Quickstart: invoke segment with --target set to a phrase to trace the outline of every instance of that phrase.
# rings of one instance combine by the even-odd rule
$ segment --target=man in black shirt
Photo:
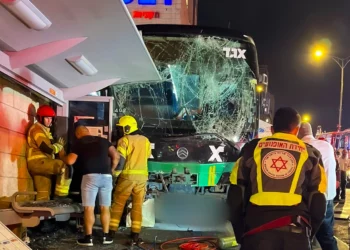
[[[92,228],[95,220],[94,211],[95,203],[97,194],[99,194],[99,202],[101,209],[101,219],[103,230],[103,244],[109,244],[113,243],[113,239],[108,236],[109,231],[111,199],[113,186],[112,179],[112,173],[119,161],[119,155],[114,147],[108,140],[101,137],[91,136],[88,129],[83,126],[78,126],[76,129],[75,134],[78,139],[72,148],[72,152],[66,156],[62,157],[65,163],[71,165],[78,162],[83,176],[81,187],[82,202],[84,209],[85,237],[77,241],[78,245],[93,246],[92,235]]]

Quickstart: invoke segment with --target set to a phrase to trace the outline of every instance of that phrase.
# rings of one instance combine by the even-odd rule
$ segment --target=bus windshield
[[[235,140],[255,125],[255,86],[257,82],[256,61],[256,51],[253,43],[237,38],[200,34],[151,34],[147,33],[143,35],[144,42],[162,78],[162,82],[142,82],[123,84],[117,84],[113,86],[113,94],[115,98],[115,109],[118,117],[125,115],[133,115],[140,121],[140,125],[145,133],[151,135],[181,135],[211,133],[215,133],[229,140]]]

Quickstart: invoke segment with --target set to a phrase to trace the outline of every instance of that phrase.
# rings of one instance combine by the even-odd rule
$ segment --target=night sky
[[[300,114],[309,113],[312,118],[311,122],[314,128],[318,125],[322,125],[323,129],[329,131],[335,130],[338,122],[338,118],[340,87],[340,68],[333,60],[329,59],[321,65],[313,65],[309,63],[309,55],[310,45],[323,38],[329,39],[332,43],[331,53],[336,56],[343,57],[350,56],[350,1],[342,0],[306,0],[302,1],[278,0],[246,0],[242,1],[224,0],[199,0],[198,25],[224,27],[239,30],[254,38],[259,56],[259,64],[268,65],[269,75],[269,90],[275,97],[275,107],[290,106],[298,110]],[[345,72],[342,129],[350,128],[350,62]]]

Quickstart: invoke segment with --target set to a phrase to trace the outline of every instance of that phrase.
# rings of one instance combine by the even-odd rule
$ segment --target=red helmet
[[[54,112],[53,108],[48,105],[44,105],[40,107],[39,107],[37,111],[37,115],[41,117],[55,117],[56,115],[55,110]]]

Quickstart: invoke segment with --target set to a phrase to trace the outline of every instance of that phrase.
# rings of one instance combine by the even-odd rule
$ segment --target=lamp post
[[[258,125],[260,120],[261,106],[261,92],[264,91],[264,87],[260,85],[259,84],[256,88],[256,89],[258,93]]]
[[[339,113],[338,127],[338,131],[342,130],[341,129],[342,115],[343,94],[344,82],[344,70],[347,65],[350,61],[350,57],[344,58],[335,57],[333,56],[332,58],[338,65],[341,69],[341,79],[340,96]]]
[[[337,129],[338,129],[339,132],[341,130],[342,114],[343,95],[344,81],[344,70],[347,65],[350,61],[350,56],[349,56],[345,58],[340,58],[335,56],[331,56],[331,57],[337,64],[341,69],[341,78],[340,95],[339,112]],[[315,51],[315,56],[319,58],[323,56],[324,52],[320,50],[316,50],[318,51]]]

